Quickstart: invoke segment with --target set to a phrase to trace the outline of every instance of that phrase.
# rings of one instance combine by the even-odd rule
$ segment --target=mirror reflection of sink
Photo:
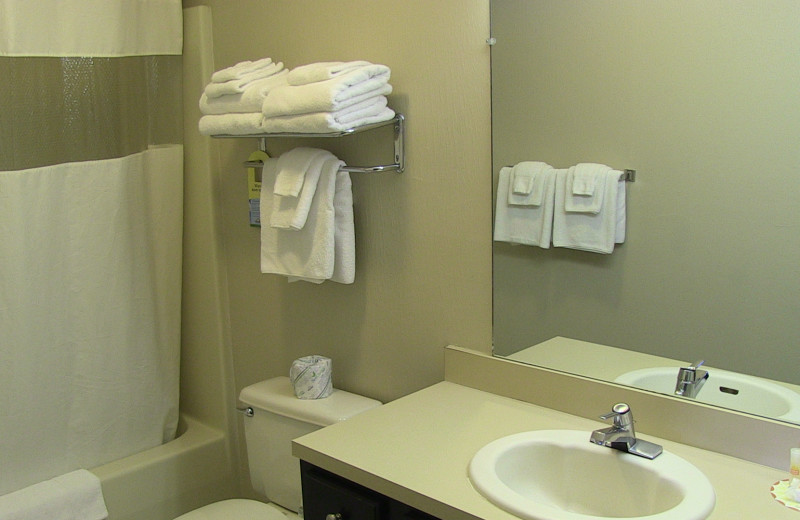
[[[502,509],[527,520],[596,520],[612,518],[624,518],[630,520],[703,520],[709,516],[715,505],[715,492],[703,473],[687,461],[667,451],[655,459],[650,460],[589,443],[590,432],[571,430],[543,430],[519,433],[498,439],[488,444],[476,453],[469,466],[469,476],[474,486],[484,497]]]
[[[744,412],[800,423],[800,394],[780,385],[755,377],[717,369],[708,368],[709,378],[694,399],[700,402],[724,407]],[[673,394],[679,367],[657,367],[630,371],[616,378],[615,382],[647,390],[670,394]]]

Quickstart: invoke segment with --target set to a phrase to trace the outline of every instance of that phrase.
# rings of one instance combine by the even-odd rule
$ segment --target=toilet
[[[257,493],[269,499],[270,503],[247,499],[231,499],[209,504],[180,516],[174,520],[285,520],[298,517],[292,513],[301,511],[301,479],[298,459],[291,454],[291,441],[303,435],[343,420],[381,405],[378,401],[336,389],[327,398],[312,400],[301,400],[296,397],[289,377],[277,377],[248,386],[241,391],[239,399],[248,407],[244,424],[251,483]]]

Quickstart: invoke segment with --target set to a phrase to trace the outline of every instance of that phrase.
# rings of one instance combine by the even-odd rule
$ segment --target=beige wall
[[[292,359],[309,354],[327,355],[334,359],[334,385],[387,402],[443,379],[444,346],[453,343],[487,352],[491,343],[491,249],[489,49],[485,42],[489,32],[488,0],[404,1],[384,0],[186,1],[184,6],[208,5],[212,9],[215,64],[217,69],[245,60],[269,56],[291,67],[318,61],[364,59],[391,66],[394,92],[389,98],[390,106],[407,117],[405,173],[352,174],[355,205],[357,270],[355,285],[288,283],[284,278],[259,273],[259,230],[248,226],[246,172],[240,165],[257,146],[255,139],[213,140],[219,153],[221,228],[229,298],[230,330],[236,393],[244,386],[269,377],[287,374]],[[312,145],[328,147],[351,165],[391,160],[391,131],[316,142]],[[293,144],[271,139],[267,146],[272,154]]]
[[[585,0],[501,0],[492,20],[523,32],[500,31],[492,55],[493,74],[504,74],[493,82],[494,169],[523,160],[542,160],[561,168],[583,161],[639,170],[636,182],[628,185],[628,240],[610,256],[568,250],[498,245],[495,250],[495,341],[502,346],[525,347],[558,335],[690,361],[705,358],[710,365],[800,384],[796,367],[797,319],[800,314],[800,238],[796,208],[800,195],[798,141],[800,134],[800,98],[797,94],[800,3],[793,1],[661,0],[657,2]]]

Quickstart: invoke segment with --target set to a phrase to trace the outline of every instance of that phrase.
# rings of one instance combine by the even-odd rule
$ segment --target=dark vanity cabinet
[[[434,517],[360,485],[301,460],[303,507],[305,520],[439,520]]]

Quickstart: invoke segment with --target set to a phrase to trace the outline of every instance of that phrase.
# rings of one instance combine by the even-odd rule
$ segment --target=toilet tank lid
[[[242,402],[254,408],[264,410],[293,419],[324,427],[346,419],[365,411],[381,405],[379,401],[334,388],[331,394],[327,398],[303,400],[296,397],[291,383],[288,377],[282,376],[253,384],[242,389],[239,398]]]

